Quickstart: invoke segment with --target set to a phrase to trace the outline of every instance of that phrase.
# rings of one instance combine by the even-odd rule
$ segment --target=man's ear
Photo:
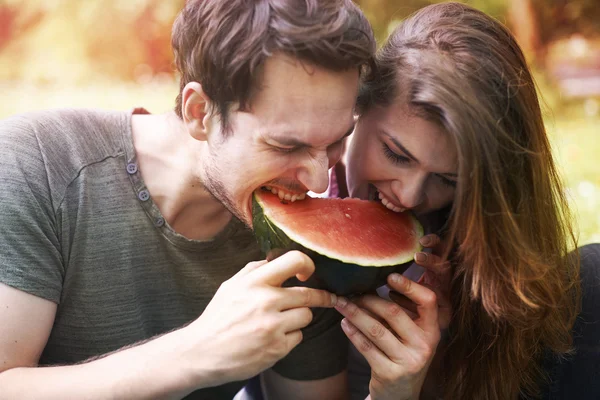
[[[208,120],[210,116],[209,112],[210,106],[210,99],[203,90],[201,84],[197,82],[189,82],[184,88],[182,92],[182,115],[184,124],[189,134],[197,140],[206,141],[208,134]]]

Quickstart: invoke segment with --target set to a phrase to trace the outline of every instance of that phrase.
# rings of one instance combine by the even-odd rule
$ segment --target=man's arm
[[[303,381],[292,380],[284,377],[272,370],[266,370],[261,376],[261,381],[265,400],[275,400],[279,399],[294,400],[311,400],[316,399],[339,400],[345,400],[349,398],[347,379],[347,372],[345,371],[331,377],[319,380]]]
[[[69,398],[102,399],[110,398],[119,399],[181,398],[191,391],[198,382],[192,382],[191,368],[187,370],[185,346],[188,342],[181,331],[173,332],[141,345],[117,352],[100,359],[79,365],[37,368],[37,364],[48,339],[56,313],[57,305],[52,302],[0,283],[0,399],[62,399]]]
[[[310,323],[312,316],[309,307],[334,307],[337,297],[327,292],[309,288],[280,288],[281,284],[294,275],[307,279],[314,271],[314,263],[306,256],[294,250],[269,263],[259,262],[250,263],[229,280],[223,283],[202,315],[187,326],[142,344],[127,348],[90,362],[72,366],[36,367],[49,335],[56,311],[55,304],[5,285],[0,286],[0,398],[45,399],[81,398],[90,399],[178,399],[196,389],[247,379],[268,368],[290,352],[302,339],[301,329]],[[17,349],[11,347],[20,341],[24,341]]]

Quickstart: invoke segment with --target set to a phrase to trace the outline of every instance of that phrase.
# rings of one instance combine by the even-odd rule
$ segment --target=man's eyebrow
[[[390,139],[394,144],[397,147],[401,150],[410,158],[414,161],[418,163],[419,163],[419,160],[408,151],[397,139],[391,136],[391,135],[384,131],[381,132]]]
[[[272,139],[278,143],[284,146],[293,147],[313,147],[309,144],[290,136],[282,137],[271,136]],[[354,130],[355,125],[353,124],[347,132],[339,139],[335,143],[339,142],[350,135]]]
[[[284,146],[293,147],[310,147],[308,144],[301,141],[293,137],[281,137],[271,136],[271,139]]]

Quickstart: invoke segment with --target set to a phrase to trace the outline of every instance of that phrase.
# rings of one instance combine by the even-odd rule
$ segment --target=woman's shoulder
[[[549,375],[549,383],[544,398],[549,399],[600,399],[600,381],[596,378],[600,376],[600,327],[600,243],[584,245],[579,249],[582,298],[581,311],[577,318],[573,330],[573,353],[564,357],[548,356],[546,367],[546,371]]]
[[[577,336],[580,333],[585,336],[583,339],[596,346],[596,351],[600,357],[600,243],[594,243],[583,246],[579,249],[580,261],[580,277],[582,292],[582,307],[580,315],[575,326],[575,340],[581,339]]]

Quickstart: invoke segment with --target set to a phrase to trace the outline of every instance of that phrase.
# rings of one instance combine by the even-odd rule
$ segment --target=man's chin
[[[239,218],[241,222],[243,222],[245,226],[252,230],[253,229],[252,214],[250,213],[242,218]]]
[[[251,196],[246,206],[247,207],[239,207],[233,199],[222,186],[211,180],[207,180],[207,184],[205,184],[205,188],[211,195],[214,198],[218,201],[237,219],[243,222],[243,223],[251,228],[252,211],[251,204],[252,199]]]
[[[253,229],[253,196],[252,194],[246,203],[244,211],[240,210],[240,214],[238,217],[249,229]]]
[[[232,203],[226,204],[227,209],[232,213],[234,217],[244,223],[248,228],[252,229],[252,201],[250,198],[249,202],[242,205],[233,205]]]

